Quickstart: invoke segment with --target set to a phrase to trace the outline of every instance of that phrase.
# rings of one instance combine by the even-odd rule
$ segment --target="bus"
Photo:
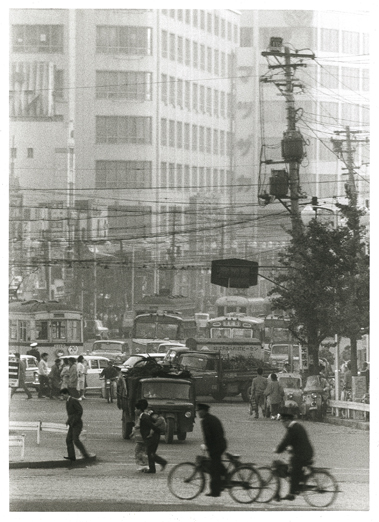
[[[156,352],[159,345],[166,341],[177,341],[184,342],[187,338],[195,336],[197,331],[195,319],[188,317],[184,317],[179,312],[173,311],[158,311],[149,313],[143,313],[136,316],[133,323],[131,343],[131,353],[147,353]]]
[[[184,317],[189,317],[193,318],[196,310],[194,301],[187,297],[180,295],[170,295],[165,292],[159,294],[151,295],[147,295],[142,298],[143,299],[134,305],[135,316],[148,313],[155,312],[175,311],[179,313]]]
[[[271,311],[271,306],[268,299],[257,297],[256,298],[243,296],[224,296],[217,299],[215,303],[216,313],[218,317],[224,316],[230,313],[244,313],[248,316],[253,317],[266,317]]]
[[[54,300],[50,301],[28,300],[30,301],[10,301],[9,306],[9,353],[17,352],[24,356],[30,348],[30,344],[36,342],[40,353],[46,352],[51,360],[60,356],[80,353],[83,348],[83,319],[82,312],[69,306]]]

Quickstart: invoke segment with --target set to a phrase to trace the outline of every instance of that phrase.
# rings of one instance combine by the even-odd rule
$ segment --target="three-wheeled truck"
[[[135,422],[135,405],[138,400],[143,398],[148,401],[148,406],[161,413],[166,421],[165,443],[172,443],[175,434],[180,442],[185,440],[188,432],[192,432],[194,427],[196,402],[194,382],[189,371],[176,371],[169,368],[163,368],[153,360],[148,360],[143,367],[137,366],[120,375],[117,388],[117,407],[122,410],[122,435],[124,439],[129,439]]]

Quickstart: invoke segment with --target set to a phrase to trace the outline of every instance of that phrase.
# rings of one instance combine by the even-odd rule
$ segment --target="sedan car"
[[[150,354],[144,353],[146,354],[135,354],[129,357],[120,367],[122,372],[124,373],[137,365],[140,367],[146,364],[147,361],[152,359],[158,363],[163,360],[166,354],[164,353],[148,353]]]
[[[27,387],[34,388],[38,390],[39,386],[38,367],[38,362],[35,356],[28,355],[21,355],[21,359],[25,362],[26,367],[25,380]]]
[[[99,356],[85,355],[83,354],[84,359],[86,360],[88,365],[86,383],[87,381],[86,392],[99,391],[102,395],[103,382],[100,378],[100,373],[107,367],[109,359],[105,357]],[[77,361],[78,355],[73,356],[60,356],[60,360],[66,360],[72,357],[74,357]]]

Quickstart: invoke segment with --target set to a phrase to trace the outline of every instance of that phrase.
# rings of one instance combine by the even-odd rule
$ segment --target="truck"
[[[263,370],[263,374],[266,378],[274,370],[260,358],[259,359],[251,355],[246,356],[237,354],[229,355],[222,351],[211,351],[207,346],[207,349],[178,351],[171,364],[175,368],[190,371],[195,383],[196,396],[203,396],[210,395],[217,401],[221,401],[228,396],[236,396],[240,394],[244,402],[249,402],[250,398],[252,379],[257,376],[257,370],[260,366]]]
[[[143,398],[148,401],[148,406],[159,412],[164,416],[166,423],[165,442],[169,444],[173,442],[174,434],[179,441],[184,441],[188,433],[193,431],[195,419],[196,398],[195,391],[195,384],[190,372],[186,370],[177,370],[159,365],[153,358],[148,358],[140,364],[120,374],[117,385],[117,406],[122,412],[122,436],[125,440],[130,438],[135,421],[135,405],[138,400]]]

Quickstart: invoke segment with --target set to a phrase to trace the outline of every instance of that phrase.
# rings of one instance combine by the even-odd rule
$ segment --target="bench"
[[[9,438],[9,446],[12,447],[21,447],[21,459],[24,459],[25,447],[25,434],[21,434],[23,435],[10,435]]]
[[[37,444],[40,444],[41,421],[10,421],[9,424],[9,431],[36,431],[37,435]]]

